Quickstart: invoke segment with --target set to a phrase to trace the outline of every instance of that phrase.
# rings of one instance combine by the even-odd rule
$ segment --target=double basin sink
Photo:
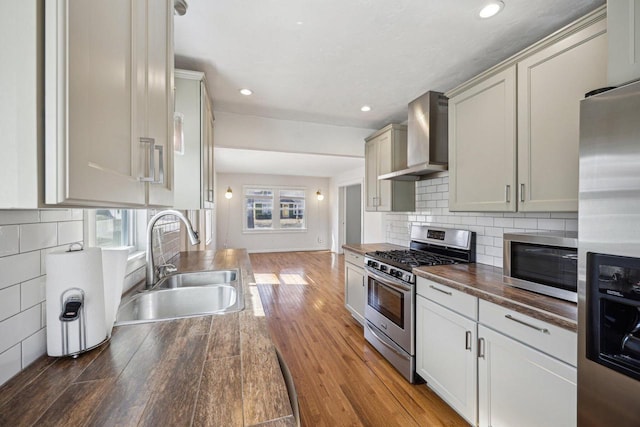
[[[215,270],[172,274],[162,279],[151,289],[131,296],[123,300],[119,307],[115,324],[120,325],[169,320],[180,318],[216,314],[222,314],[237,311],[244,309],[244,299],[240,274],[236,268],[228,270]]]

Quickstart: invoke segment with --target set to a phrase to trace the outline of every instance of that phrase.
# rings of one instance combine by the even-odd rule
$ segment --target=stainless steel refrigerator
[[[580,121],[580,157],[578,271],[578,419],[579,426],[640,426],[640,82],[636,82],[581,100]]]

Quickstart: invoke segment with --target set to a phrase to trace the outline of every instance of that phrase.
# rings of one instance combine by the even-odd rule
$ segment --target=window
[[[261,187],[244,187],[244,196],[245,216],[244,227],[246,231],[275,230],[304,230],[306,225],[305,222],[305,189],[272,187],[271,188]],[[277,206],[276,217],[274,217],[274,207]]]
[[[86,221],[87,227],[86,246],[111,247],[126,247],[130,248],[130,252],[134,252],[137,248],[136,221],[136,211],[127,209],[98,209],[94,210],[86,210]]]

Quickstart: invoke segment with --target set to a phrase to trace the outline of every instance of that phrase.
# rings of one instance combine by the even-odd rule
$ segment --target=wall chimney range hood
[[[378,179],[391,180],[416,181],[424,178],[430,174],[448,170],[448,99],[443,93],[430,91],[409,103],[407,154],[407,169],[396,171],[379,176]]]

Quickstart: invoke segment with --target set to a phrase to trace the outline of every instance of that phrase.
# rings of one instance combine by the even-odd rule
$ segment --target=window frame
[[[242,198],[242,232],[247,234],[274,233],[304,233],[308,231],[307,224],[308,224],[307,193],[307,188],[302,186],[256,185],[243,185]],[[268,190],[272,191],[272,228],[247,228],[247,190]],[[282,218],[281,191],[301,191],[304,195],[303,199],[304,203],[303,214],[303,226],[299,228],[286,228],[282,227]]]

